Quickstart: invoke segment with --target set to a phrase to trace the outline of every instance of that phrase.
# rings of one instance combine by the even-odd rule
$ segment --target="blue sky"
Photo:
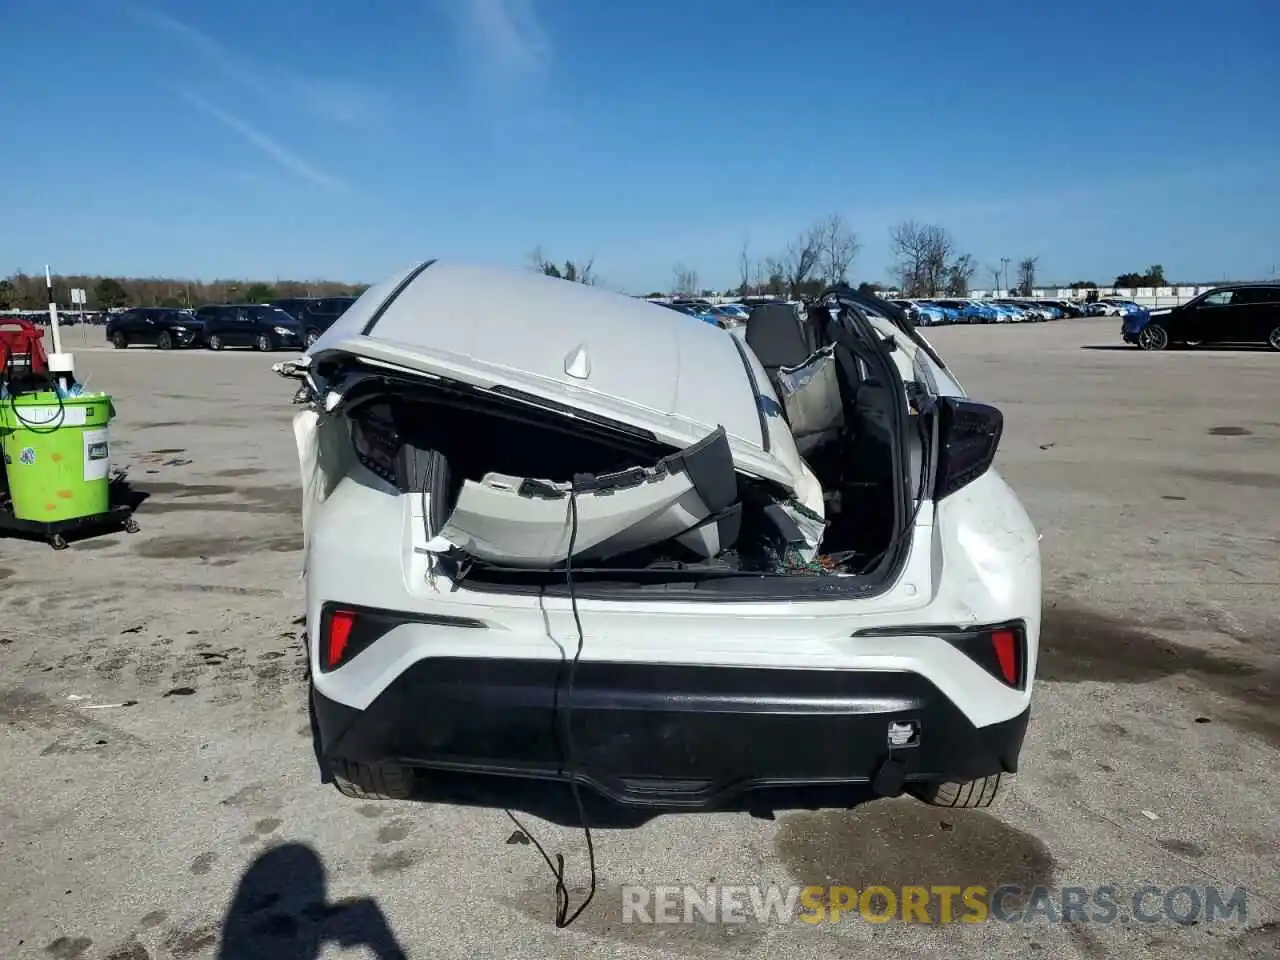
[[[667,287],[677,261],[695,269],[706,286],[734,285],[744,238],[755,256],[776,252],[816,218],[839,212],[862,241],[853,279],[883,281],[890,265],[889,228],[907,217],[945,226],[980,265],[1038,255],[1041,279],[1104,281],[1159,261],[1172,279],[1264,276],[1280,263],[1280,55],[1280,6],[1273,1],[1012,3],[670,0],[598,4],[575,0],[223,0],[202,4],[155,0],[5,0],[0,9],[5,52],[0,81],[0,274],[15,269],[136,275],[377,280],[415,259],[436,256],[519,265],[536,244],[558,259],[592,257],[609,285],[635,292]]]

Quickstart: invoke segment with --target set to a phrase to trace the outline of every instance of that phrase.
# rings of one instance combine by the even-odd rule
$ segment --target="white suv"
[[[707,809],[742,801],[767,804],[772,788],[866,791],[959,806],[990,804],[1003,775],[1015,772],[1028,718],[1041,618],[1039,539],[1016,496],[992,466],[1003,424],[999,410],[969,400],[937,354],[894,306],[842,286],[809,303],[758,306],[742,331],[726,331],[644,301],[541,275],[428,261],[371,288],[298,360],[275,368],[302,381],[295,427],[303,478],[307,615],[313,710],[322,751],[342,792],[359,797],[411,797],[417,778],[437,770],[573,781],[626,806]]]

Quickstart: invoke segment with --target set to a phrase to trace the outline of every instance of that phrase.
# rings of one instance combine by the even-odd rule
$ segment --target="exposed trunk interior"
[[[901,383],[886,384],[855,356],[841,369],[841,390],[848,395],[841,429],[804,453],[824,492],[826,525],[818,548],[799,558],[777,511],[788,496],[768,482],[737,474],[738,515],[732,544],[710,557],[695,556],[673,539],[602,562],[573,565],[574,580],[581,585],[639,588],[695,582],[710,589],[746,592],[763,579],[837,578],[849,590],[871,589],[875,573],[883,580],[888,571],[875,567],[893,545],[898,530],[904,478],[894,451],[892,404],[901,403]],[[356,386],[344,403],[360,461],[406,492],[429,492],[428,538],[445,526],[466,480],[477,483],[493,473],[564,484],[584,474],[603,474],[651,465],[677,451],[649,436],[627,433],[612,424],[594,423],[577,411],[543,411],[499,396],[437,382],[379,378]],[[565,584],[563,564],[544,570],[514,569],[460,554],[441,557],[442,571],[470,588],[507,590],[554,589]]]

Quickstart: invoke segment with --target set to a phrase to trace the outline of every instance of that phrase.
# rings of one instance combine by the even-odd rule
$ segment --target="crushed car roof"
[[[769,422],[779,414],[763,372],[727,332],[663,307],[606,290],[526,271],[428,260],[369,289],[314,345],[308,353],[317,360],[332,352],[342,352],[486,388],[500,387],[646,429],[662,440],[682,448],[723,425],[740,467],[793,486],[803,467],[785,424]]]

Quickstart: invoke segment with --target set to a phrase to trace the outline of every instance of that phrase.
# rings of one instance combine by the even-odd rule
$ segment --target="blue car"
[[[1139,336],[1142,330],[1152,320],[1152,312],[1135,303],[1126,303],[1121,305],[1122,313],[1121,335],[1123,340],[1127,343],[1139,345]],[[1170,311],[1166,310],[1159,313],[1166,313]]]
[[[956,323],[960,321],[960,311],[953,307],[949,307],[939,301],[929,300],[916,301],[918,306],[923,307],[927,306],[942,311],[944,319],[940,322],[951,323]]]
[[[725,318],[732,323],[744,323],[750,318],[750,312],[740,304],[722,304],[712,307],[712,312],[719,317]]]
[[[894,304],[914,315],[915,322],[921,326],[927,326],[941,324],[947,322],[946,313],[940,308],[922,302],[903,299],[889,301]]]

